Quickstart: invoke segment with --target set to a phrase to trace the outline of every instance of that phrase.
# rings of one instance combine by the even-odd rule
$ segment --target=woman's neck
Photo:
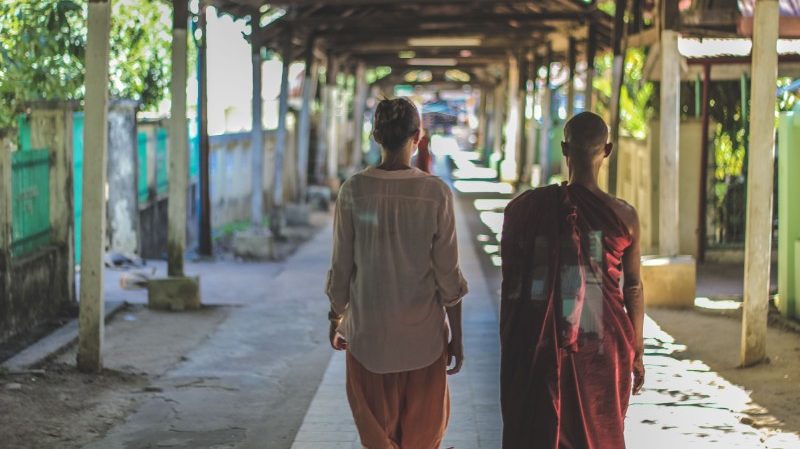
[[[382,160],[380,165],[376,167],[383,170],[391,171],[409,169],[411,168],[411,152],[406,148],[402,149],[402,150],[394,152],[383,150]]]

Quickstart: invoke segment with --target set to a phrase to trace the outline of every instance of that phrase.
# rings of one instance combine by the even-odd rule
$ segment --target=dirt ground
[[[78,373],[74,365],[75,347],[27,374],[0,373],[0,446],[6,449],[80,448],[101,436],[135,409],[143,398],[159,393],[148,388],[149,383],[181,360],[182,355],[198,345],[211,333],[227,314],[226,308],[208,308],[195,312],[182,313],[156,312],[140,306],[130,306],[107,325],[104,366],[108,367],[99,375]],[[140,332],[141,327],[159,332]]]
[[[768,363],[748,368],[738,368],[741,333],[741,322],[738,314],[719,315],[691,310],[651,309],[646,311],[664,330],[675,338],[676,342],[687,346],[687,350],[674,356],[683,358],[702,361],[727,380],[748,390],[754,402],[767,409],[769,413],[783,423],[782,430],[790,432],[800,432],[800,334],[772,326],[768,329],[767,344]]]
[[[66,449],[79,448],[101,435],[135,408],[147,382],[146,377],[138,374],[107,370],[99,375],[80,374],[73,366],[57,363],[44,365],[45,375],[0,375],[0,440],[5,449],[19,449],[62,448]]]

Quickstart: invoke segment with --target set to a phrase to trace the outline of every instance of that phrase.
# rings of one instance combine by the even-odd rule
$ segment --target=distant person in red
[[[503,449],[624,449],[624,421],[631,393],[639,393],[644,381],[643,348],[643,294],[640,276],[639,220],[634,208],[602,191],[597,182],[600,166],[612,151],[606,124],[597,114],[585,112],[572,118],[565,126],[562,150],[569,166],[569,182],[528,191],[517,197],[506,207],[501,246],[503,276],[500,325],[501,341],[501,400],[503,420]]]
[[[429,149],[430,141],[427,131],[423,130],[423,135],[418,144],[418,151],[417,151],[415,164],[417,168],[427,173],[432,173],[433,161],[432,155]]]

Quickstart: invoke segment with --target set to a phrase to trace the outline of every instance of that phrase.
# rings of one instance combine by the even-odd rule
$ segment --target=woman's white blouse
[[[445,307],[457,305],[467,292],[467,285],[459,268],[456,232],[452,192],[442,180],[415,168],[393,171],[386,171],[371,167],[351,177],[340,187],[335,212],[332,266],[329,272],[326,291],[335,312],[345,315],[339,329],[348,342],[350,352],[370,371],[377,373],[401,372],[422,368],[434,363],[444,352],[447,333]]]

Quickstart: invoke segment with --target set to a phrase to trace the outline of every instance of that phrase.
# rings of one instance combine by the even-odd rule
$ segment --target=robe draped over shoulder
[[[581,185],[554,185],[522,193],[507,206],[501,241],[502,269],[503,273],[500,326],[501,340],[501,401],[504,424],[502,449],[624,449],[624,421],[632,386],[631,374],[634,356],[634,328],[626,312],[620,283],[623,253],[633,243],[629,230],[613,210],[599,197]]]

